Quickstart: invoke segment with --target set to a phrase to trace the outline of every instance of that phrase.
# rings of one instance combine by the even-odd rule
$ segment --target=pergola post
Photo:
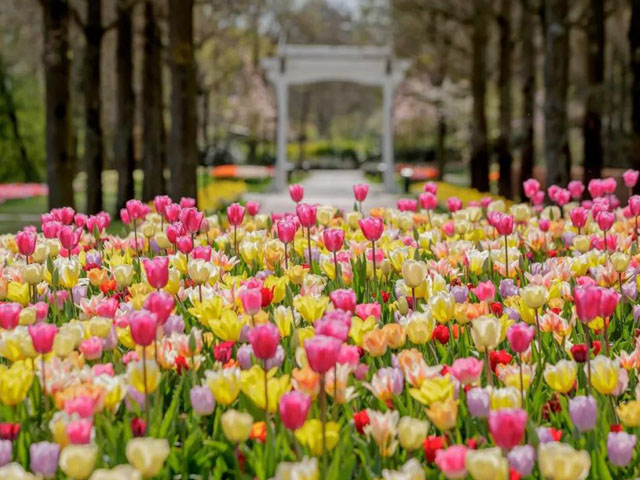
[[[394,86],[391,81],[391,79],[387,79],[383,85],[382,128],[382,159],[384,167],[383,177],[386,191],[390,193],[395,193],[397,189],[395,178],[395,172],[393,138],[393,125],[392,121],[393,113],[393,104]]]
[[[274,174],[274,186],[276,191],[281,191],[286,188],[287,180],[286,175],[287,169],[288,122],[288,96],[289,84],[281,77],[276,83],[277,105],[277,153],[276,164]]]

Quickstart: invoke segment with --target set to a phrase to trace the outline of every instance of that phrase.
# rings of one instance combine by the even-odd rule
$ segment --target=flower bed
[[[177,204],[158,196],[151,206],[132,199],[120,215],[130,232],[122,237],[108,234],[109,215],[87,216],[62,207],[42,216],[42,224],[0,238],[0,478],[17,480],[41,478],[105,479],[184,478],[334,479],[539,478],[558,480],[635,478],[640,460],[635,440],[640,423],[638,392],[637,296],[639,196],[618,206],[612,178],[588,184],[589,200],[578,202],[585,190],[581,184],[548,188],[549,206],[543,206],[544,194],[533,179],[524,186],[530,202],[507,207],[502,200],[448,197],[446,214],[435,211],[445,186],[428,183],[417,197],[400,200],[397,209],[374,209],[363,215],[368,186],[353,186],[359,210],[341,213],[329,205],[305,205],[302,186],[291,186],[292,213],[264,215],[258,203],[231,204],[225,214],[206,216],[187,198]],[[624,176],[628,186],[637,182],[637,171]]]

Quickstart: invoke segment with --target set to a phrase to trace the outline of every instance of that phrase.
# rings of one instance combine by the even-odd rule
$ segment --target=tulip
[[[145,347],[150,345],[156,340],[157,325],[158,323],[156,314],[146,311],[138,311],[129,315],[129,323],[131,331],[131,335],[134,342],[138,345]]]
[[[18,326],[19,322],[19,317],[22,307],[19,303],[0,303],[0,327],[6,330],[11,330]]]
[[[401,447],[408,451],[413,451],[419,449],[423,444],[425,439],[426,439],[429,426],[429,422],[410,417],[402,417],[398,423],[398,439]]]
[[[482,373],[483,366],[483,362],[473,357],[468,357],[464,358],[455,359],[450,368],[451,373],[462,385],[471,385],[478,381]]]
[[[247,440],[249,437],[253,423],[253,417],[248,413],[244,412],[240,412],[234,409],[229,409],[221,415],[220,419],[224,435],[231,442],[237,444],[241,443]]]
[[[618,385],[619,373],[619,368],[616,362],[602,355],[597,355],[595,359],[589,364],[591,372],[589,375],[589,380],[591,384],[599,393],[607,395],[613,393]]]
[[[111,469],[99,469],[95,470],[89,480],[142,480],[142,474],[133,467],[127,464],[119,465]]]
[[[259,289],[248,288],[241,291],[239,295],[242,303],[245,314],[252,316],[256,315],[261,309],[262,305],[262,295]]]
[[[506,409],[490,412],[488,420],[489,425],[489,429],[495,444],[503,449],[508,450],[519,444],[523,440],[527,419],[527,411],[519,409]]]
[[[152,478],[159,474],[163,467],[165,461],[169,455],[170,451],[169,442],[165,439],[160,439],[145,437],[131,439],[127,443],[125,451],[127,459],[132,466],[141,473],[144,478]]]
[[[578,451],[569,445],[563,443],[553,442],[540,444],[538,448],[538,464],[540,472],[543,478],[551,480],[585,480],[589,474],[591,463],[591,459],[589,453],[583,450]]]
[[[35,250],[37,238],[37,234],[35,232],[27,230],[22,231],[17,233],[15,237],[16,244],[18,248],[19,252],[27,258],[33,254]]]
[[[40,480],[37,476],[31,474],[24,470],[24,469],[20,464],[13,462],[0,467],[0,478],[4,479],[19,480]]]
[[[28,328],[29,334],[32,340],[34,348],[37,353],[45,354],[51,352],[54,340],[54,339],[59,329],[55,325],[49,324],[41,323],[36,325],[30,325]]]
[[[226,406],[230,405],[238,397],[240,390],[240,371],[236,368],[226,368],[224,369],[215,371],[207,370],[205,374],[207,385],[210,389],[217,403]]]
[[[12,440],[0,439],[0,467],[7,465],[11,461],[13,446]]]
[[[614,465],[618,467],[625,467],[631,462],[636,442],[636,436],[623,432],[609,432],[607,439],[607,450],[609,461]]]
[[[509,327],[506,334],[508,340],[512,350],[516,353],[521,354],[527,351],[535,334],[535,328],[522,322],[519,322]]]
[[[525,195],[529,200],[533,199],[533,198],[540,189],[540,185],[538,181],[532,178],[531,178],[523,182],[523,188]]]
[[[543,373],[544,379],[551,388],[557,392],[566,394],[573,388],[576,380],[577,372],[577,366],[575,362],[567,360],[560,360],[556,365],[547,364]]]
[[[356,184],[352,186],[355,199],[359,205],[358,210],[362,213],[362,202],[365,201],[369,191],[369,184]]]
[[[354,312],[356,308],[357,301],[355,292],[350,289],[338,289],[332,291],[329,296],[334,308],[349,312]]]
[[[465,465],[470,476],[475,480],[509,480],[509,465],[507,460],[502,454],[499,448],[491,448],[480,450],[467,450]]]
[[[517,446],[510,450],[507,456],[510,467],[522,476],[525,477],[530,475],[535,465],[535,449],[530,445],[523,445],[521,446]]]
[[[249,340],[252,346],[254,355],[259,359],[263,360],[267,360],[271,358],[275,355],[280,337],[278,328],[273,323],[266,323],[252,328],[249,334]]]
[[[449,430],[455,427],[457,421],[458,407],[457,401],[450,398],[444,401],[437,401],[432,403],[426,410],[427,415],[430,421],[440,430],[444,431]]]
[[[190,391],[190,401],[195,413],[201,416],[207,416],[212,414],[215,408],[215,401],[212,393],[209,387],[197,386],[192,387]]]
[[[469,390],[466,395],[467,408],[472,416],[480,418],[484,418],[488,417],[490,409],[490,397],[489,392],[485,389],[476,387]]]
[[[252,201],[248,201],[246,204],[246,209],[250,216],[255,217],[258,213],[260,209],[261,205],[260,202]]]
[[[156,257],[152,259],[144,259],[143,264],[148,282],[153,288],[160,289],[165,287],[168,281],[169,269],[168,270],[169,260],[167,257]]]
[[[415,289],[421,285],[425,281],[427,274],[427,267],[425,263],[421,261],[407,260],[402,264],[402,276],[406,286],[410,288],[412,292],[413,304],[414,310],[417,310],[415,291]]]
[[[594,398],[590,396],[577,396],[569,400],[569,412],[573,425],[581,432],[585,432],[593,430],[595,427],[597,419],[597,404]]]
[[[280,418],[285,427],[291,430],[296,430],[302,427],[305,423],[311,402],[311,397],[303,393],[297,391],[293,391],[283,395],[280,399],[279,406]]]
[[[59,465],[64,474],[75,480],[82,480],[87,479],[94,469],[98,454],[98,446],[92,445],[67,445],[61,452],[59,461]]]
[[[435,457],[435,462],[447,479],[455,479],[464,478],[467,474],[465,462],[468,448],[463,445],[454,445],[446,449],[437,450]]]
[[[32,443],[29,448],[30,456],[30,469],[36,474],[40,475],[44,478],[55,478],[57,470],[60,452],[60,447],[57,443],[46,442]]]

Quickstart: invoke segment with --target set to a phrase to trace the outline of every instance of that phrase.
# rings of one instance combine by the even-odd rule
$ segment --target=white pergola
[[[358,46],[299,45],[284,45],[279,47],[278,56],[265,58],[262,63],[268,78],[275,85],[277,97],[277,158],[274,179],[275,188],[279,191],[286,187],[287,146],[288,138],[288,100],[289,86],[325,81],[343,81],[381,87],[383,91],[382,158],[384,169],[384,182],[386,190],[392,193],[395,189],[395,175],[393,141],[392,111],[394,92],[399,83],[403,80],[409,64],[408,60],[395,59],[389,47]]]

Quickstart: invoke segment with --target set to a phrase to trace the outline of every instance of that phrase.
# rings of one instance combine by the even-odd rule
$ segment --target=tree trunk
[[[44,48],[43,57],[45,70],[46,120],[46,145],[48,193],[48,208],[67,206],[74,206],[73,181],[75,170],[71,150],[70,83],[70,67],[68,34],[70,15],[67,0],[48,0],[42,2],[44,30]]]
[[[603,162],[602,129],[602,117],[604,93],[604,59],[605,35],[604,0],[590,0],[588,12],[586,60],[587,66],[587,77],[588,87],[583,125],[584,147],[584,183],[588,184],[590,180],[601,177]]]
[[[116,212],[125,207],[126,200],[134,198],[134,182],[133,178],[134,164],[133,132],[135,97],[133,89],[133,38],[132,9],[128,0],[118,0],[116,63],[117,90],[116,97],[116,113],[117,121],[115,134],[114,149],[115,162],[118,170],[118,188],[116,208]]]
[[[522,9],[521,14],[520,30],[522,41],[522,60],[521,79],[523,96],[522,105],[522,139],[519,186],[521,200],[525,199],[523,182],[533,177],[533,172],[535,160],[535,146],[534,142],[535,136],[535,60],[536,56],[535,47],[535,27],[537,16],[532,10],[532,0],[521,0]]]
[[[447,70],[449,59],[449,55],[450,39],[446,29],[439,28],[442,19],[439,15],[435,14],[431,16],[429,27],[431,35],[431,41],[435,42],[439,52],[436,70],[433,79],[433,86],[438,89],[440,93],[436,99],[435,105],[437,112],[437,121],[436,136],[435,155],[438,174],[438,180],[442,181],[445,175],[446,163],[446,151],[447,119],[442,94],[443,83],[447,75]]]
[[[502,0],[498,21],[500,34],[499,81],[499,95],[500,99],[499,118],[500,134],[496,146],[499,168],[499,195],[508,198],[512,198],[512,164],[511,141],[512,104],[511,95],[512,84],[511,71],[512,50],[511,31],[511,0]]]
[[[631,161],[633,168],[640,169],[640,0],[631,0],[632,10],[629,33],[630,51],[632,78],[631,78],[632,130],[633,145],[631,150],[632,154]],[[640,181],[635,189],[640,190]]]
[[[86,209],[88,214],[95,214],[103,209],[102,186],[103,154],[103,143],[101,117],[101,42],[103,33],[102,29],[101,0],[88,0],[87,5],[87,17],[85,29],[85,35],[86,45],[85,49],[83,77],[85,127],[84,146],[84,157],[86,176],[86,196],[87,200]]]
[[[554,184],[565,186],[570,179],[570,170],[571,166],[568,139],[567,100],[569,49],[568,0],[545,0],[545,13],[546,31],[544,76],[545,98],[544,108],[545,118],[545,153],[547,170],[546,187]]]
[[[489,155],[487,142],[486,93],[486,46],[488,37],[487,32],[487,9],[486,0],[474,0],[475,8],[473,22],[472,84],[473,108],[472,149],[470,165],[471,171],[471,187],[486,193],[489,189]]]
[[[151,200],[157,195],[165,194],[163,159],[165,154],[164,139],[164,127],[162,97],[162,63],[160,30],[157,25],[156,0],[146,0],[145,6],[144,55],[143,71],[142,104],[143,126],[143,167],[144,171],[143,192],[143,201]]]
[[[171,125],[168,148],[169,163],[171,170],[170,188],[169,192],[173,199],[177,201],[183,196],[196,198],[197,181],[196,177],[197,157],[196,128],[197,128],[195,63],[193,37],[193,0],[169,0],[169,58],[171,69]]]

